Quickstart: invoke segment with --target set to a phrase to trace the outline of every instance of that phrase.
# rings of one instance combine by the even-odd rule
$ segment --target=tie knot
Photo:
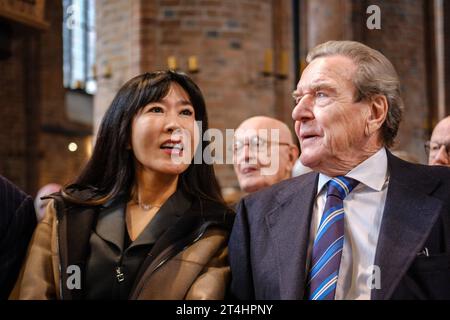
[[[342,200],[344,200],[347,195],[354,189],[359,182],[357,180],[344,176],[333,177],[328,183],[327,196],[333,195],[341,199]]]

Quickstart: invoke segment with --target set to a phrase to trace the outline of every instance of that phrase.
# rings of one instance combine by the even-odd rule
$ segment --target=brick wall
[[[424,15],[424,1],[416,0],[413,6],[409,0],[382,1],[376,0],[370,2],[379,6],[381,10],[382,22],[381,30],[367,30],[364,34],[363,41],[370,46],[379,50],[389,58],[396,68],[402,84],[403,99],[405,104],[404,117],[400,128],[397,147],[414,155],[425,164],[426,156],[423,146],[424,141],[428,139],[428,111],[431,107],[427,90],[427,81],[426,52],[427,48],[425,36],[425,19],[429,19]]]
[[[0,119],[1,123],[0,128],[0,173],[16,183],[24,189],[26,186],[26,181],[25,170],[26,166],[25,155],[25,127],[26,117],[24,105],[24,68],[23,61],[24,39],[18,36],[20,30],[13,28],[11,47],[12,56],[8,59],[0,61]]]
[[[396,149],[400,149],[409,153],[419,161],[425,164],[427,159],[424,151],[423,144],[428,137],[429,111],[432,107],[428,98],[427,77],[427,39],[425,22],[427,18],[424,12],[424,2],[420,0],[415,1],[401,0],[388,1],[384,0],[364,1],[340,0],[307,0],[307,40],[308,48],[329,40],[355,40],[360,41],[382,52],[394,65],[400,77],[405,105],[404,117],[400,127]],[[378,5],[381,10],[381,30],[369,30],[366,26],[366,20],[369,16],[366,12],[368,5]]]
[[[211,127],[222,129],[234,128],[244,119],[257,114],[276,116],[291,125],[290,115],[292,106],[290,93],[293,88],[292,23],[291,0],[286,0],[97,0],[97,48],[98,92],[94,99],[94,128],[96,130],[105,111],[118,89],[126,80],[142,72],[167,68],[167,56],[176,56],[180,70],[186,71],[188,57],[196,54],[201,71],[192,76],[202,89],[207,102]],[[37,187],[49,182],[65,183],[73,179],[82,167],[89,154],[88,128],[68,120],[65,108],[65,90],[62,85],[62,41],[61,36],[62,6],[60,1],[47,1],[46,16],[51,25],[49,30],[39,33],[13,23],[12,55],[9,59],[0,61],[0,172],[31,193],[35,192]],[[395,65],[402,81],[406,108],[399,135],[399,148],[410,152],[423,162],[425,161],[422,145],[430,129],[427,124],[431,113],[430,90],[426,85],[432,61],[428,59],[429,30],[426,23],[425,1],[391,0],[358,1],[352,0],[301,0],[302,53],[316,44],[331,39],[353,39],[362,41],[384,53]],[[273,49],[275,68],[279,66],[280,57],[283,51],[289,52],[288,79],[261,76],[266,49]],[[369,4],[377,4],[381,7],[382,30],[369,30],[365,27],[366,9]],[[217,169],[223,187],[237,185],[231,166],[219,165]],[[72,140],[80,145],[77,153],[68,153],[67,146]],[[106,71],[111,71],[111,77],[105,77]]]
[[[47,19],[50,23],[50,30],[41,34],[40,68],[41,96],[41,121],[43,129],[40,136],[39,187],[51,182],[66,184],[72,181],[78,174],[87,160],[91,141],[87,135],[91,127],[70,121],[67,116],[65,101],[66,90],[63,86],[63,56],[62,23],[63,16],[62,5],[59,1],[47,1]],[[77,152],[70,152],[67,147],[71,141],[77,143],[78,147]],[[52,128],[52,130],[45,129]]]
[[[49,29],[42,31],[34,30],[6,20],[7,24],[13,28],[13,34],[11,42],[12,54],[10,58],[0,61],[0,173],[8,178],[28,193],[34,195],[41,186],[51,182],[63,184],[70,182],[79,172],[86,160],[89,153],[90,140],[88,135],[90,128],[67,120],[65,104],[65,91],[63,87],[62,48],[62,4],[58,1],[47,1],[46,18],[50,25]],[[66,148],[70,142],[76,142],[79,147],[77,151],[72,153]]]
[[[121,0],[97,1],[97,26],[98,45],[97,56],[101,64],[111,61],[116,61],[112,78],[99,81],[99,91],[95,101],[96,127],[119,86],[133,74],[160,69],[167,69],[167,58],[174,55],[181,70],[186,72],[188,57],[193,55],[197,56],[200,69],[199,73],[192,76],[202,90],[207,103],[210,127],[221,129],[237,127],[243,120],[251,116],[264,114],[279,117],[289,122],[292,103],[289,95],[293,88],[293,77],[290,72],[289,79],[281,80],[272,77],[266,78],[262,76],[265,49],[274,49],[274,63],[278,66],[282,50],[291,51],[292,35],[290,27],[290,1],[254,0],[182,0],[137,1],[130,5],[128,1]],[[222,186],[238,186],[231,166],[220,165],[216,167]],[[292,67],[292,56],[289,56],[289,71]],[[274,16],[280,19],[274,22]],[[276,8],[278,15],[274,14]]]

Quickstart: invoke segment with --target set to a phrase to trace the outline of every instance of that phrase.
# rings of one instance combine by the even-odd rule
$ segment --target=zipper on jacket
[[[123,282],[125,280],[125,276],[123,268],[123,260],[125,252],[122,252],[120,258],[120,259],[115,269],[115,275],[116,279],[119,284]],[[119,290],[120,292],[120,289]]]
[[[125,276],[122,269],[121,265],[117,266],[115,270],[116,274],[116,278],[118,283],[120,283],[124,281],[125,280]]]

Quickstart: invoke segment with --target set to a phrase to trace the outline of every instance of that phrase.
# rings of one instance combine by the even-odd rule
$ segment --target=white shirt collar
[[[387,158],[386,150],[383,146],[380,150],[354,168],[349,172],[345,175],[356,180],[372,189],[377,191],[381,191],[388,177]],[[317,194],[319,194],[326,183],[333,178],[321,173],[319,175]]]

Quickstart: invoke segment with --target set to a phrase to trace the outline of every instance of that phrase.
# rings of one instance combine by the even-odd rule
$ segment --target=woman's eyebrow
[[[175,105],[180,106],[192,106],[191,100],[190,102],[188,99],[181,99],[177,101],[176,101]],[[159,101],[155,101],[155,103],[163,103],[163,104],[167,103],[167,100],[165,99],[163,99]]]
[[[187,105],[191,105],[192,107],[192,103],[188,100],[184,99],[182,99],[178,101],[177,104],[178,105],[183,105],[181,106]]]

